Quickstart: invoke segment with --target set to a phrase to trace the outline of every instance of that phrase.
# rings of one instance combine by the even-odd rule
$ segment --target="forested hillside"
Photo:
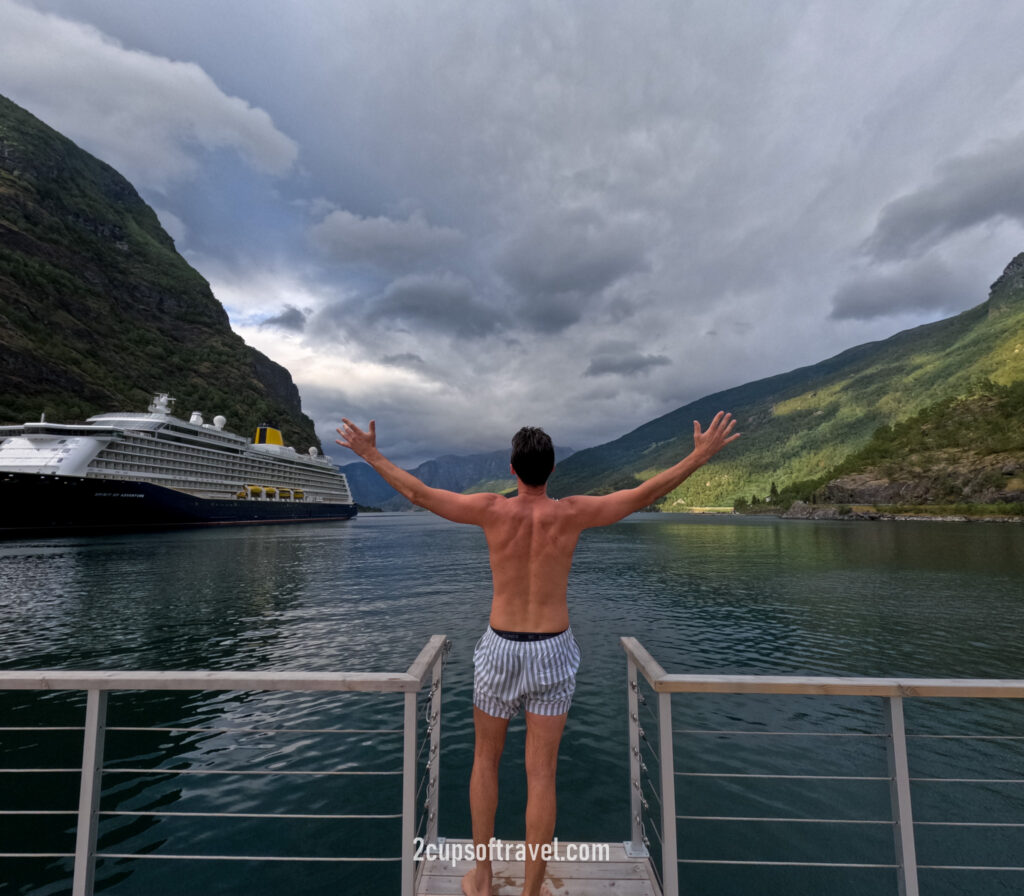
[[[180,256],[152,210],[122,176],[7,99],[0,97],[0,423],[21,423],[45,413],[51,421],[74,422],[95,413],[125,410],[144,411],[155,392],[168,392],[177,399],[178,413],[225,414],[230,429],[248,436],[259,421],[279,424],[288,442],[301,449],[318,443],[312,421],[302,413],[298,392],[287,370],[245,344],[230,328],[226,312],[213,295],[207,282]]]
[[[964,504],[1000,506],[1015,503],[1014,513],[1024,512],[1024,380],[1003,386],[985,380],[976,384],[968,397],[943,399],[904,421],[879,428],[866,445],[818,480],[788,486],[780,492],[779,503],[785,505],[793,499],[813,503],[890,505]]]

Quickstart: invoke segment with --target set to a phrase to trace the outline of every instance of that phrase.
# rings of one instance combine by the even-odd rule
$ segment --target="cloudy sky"
[[[1013,0],[973,3],[948,0],[631,0],[458,0],[0,0],[0,91],[123,172],[156,210],[184,256],[206,277],[244,339],[289,368],[327,447],[339,416],[377,420],[380,445],[400,462],[503,447],[520,424],[544,425],[562,446],[600,444],[702,395],[796,367],[977,304],[1024,242],[1024,4]]]

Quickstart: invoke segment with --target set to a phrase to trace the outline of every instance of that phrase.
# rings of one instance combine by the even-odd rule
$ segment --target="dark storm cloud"
[[[297,332],[301,332],[305,329],[306,321],[306,315],[303,311],[292,305],[286,305],[284,310],[280,314],[266,319],[260,323],[260,327],[272,327]]]
[[[505,245],[495,261],[495,270],[520,294],[522,318],[536,329],[546,332],[559,332],[582,318],[586,309],[602,291],[628,275],[645,269],[647,265],[642,237],[635,227],[611,223],[593,210],[573,210],[556,214],[545,220],[533,220]]]
[[[423,358],[419,354],[409,352],[390,355],[387,355],[381,358],[382,363],[399,367],[408,367],[421,368],[426,366]]]
[[[654,367],[670,365],[672,361],[665,355],[642,355],[637,353],[618,355],[603,355],[592,360],[583,375],[591,377],[609,374],[624,376],[631,376],[647,373]]]
[[[364,319],[371,324],[384,323],[398,324],[464,338],[481,337],[495,330],[502,321],[502,316],[476,298],[472,284],[466,279],[452,275],[410,275],[394,281],[383,293],[366,303],[363,312]]]
[[[411,270],[426,259],[435,264],[439,256],[462,243],[462,234],[451,228],[431,225],[421,213],[414,213],[404,220],[380,216],[366,218],[336,208],[310,230],[311,240],[329,256],[340,263],[367,264],[397,272]]]
[[[930,184],[891,202],[883,208],[877,225],[866,246],[871,256],[882,261],[915,256],[959,232],[979,224],[1001,218],[1013,219],[1024,224],[1024,133],[1015,138],[992,143],[980,152],[950,160],[940,167]]]
[[[916,312],[932,314],[955,311],[979,300],[972,292],[972,284],[967,278],[950,270],[943,263],[933,260],[925,260],[889,273],[876,273],[868,274],[843,286],[834,296],[831,317],[837,320],[864,320]]]

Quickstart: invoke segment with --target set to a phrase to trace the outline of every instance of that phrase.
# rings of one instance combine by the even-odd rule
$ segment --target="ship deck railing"
[[[992,704],[1024,698],[1024,680],[669,674],[634,637],[620,639],[626,655],[629,776],[629,817],[607,819],[609,837],[629,838],[588,845],[592,855],[611,845],[611,862],[557,863],[553,870],[570,892],[623,892],[676,896],[695,870],[769,875],[786,869],[795,874],[882,875],[873,891],[918,896],[920,873],[1011,875],[1019,888],[1024,882],[1020,851],[1003,849],[1008,861],[942,859],[919,862],[916,832],[936,830],[991,832],[992,838],[1024,835],[1024,788],[1024,752],[1016,748],[1024,738],[1013,712],[986,716],[982,731],[971,712],[951,713],[976,730],[951,733],[907,730],[904,705],[938,707],[940,720],[950,701]],[[0,690],[77,691],[86,694],[80,769],[0,769],[3,774],[79,773],[79,804],[74,816],[75,853],[0,852],[0,859],[73,858],[73,896],[92,896],[97,859],[389,862],[399,864],[402,896],[438,896],[459,892],[458,877],[468,865],[416,861],[416,843],[446,843],[438,836],[439,760],[443,662],[449,645],[445,635],[433,635],[406,672],[264,672],[0,671]],[[122,854],[97,850],[97,834],[101,817],[100,798],[104,774],[133,771],[103,766],[106,735],[107,696],[116,691],[359,692],[400,695],[402,724],[394,733],[402,738],[401,781],[401,804],[392,815],[401,822],[401,843],[396,856],[298,856]],[[870,857],[798,856],[779,854],[792,844],[810,848],[811,836],[769,837],[778,852],[765,857],[696,854],[708,837],[694,839],[689,832],[702,825],[712,830],[733,825],[793,826],[804,832],[819,824],[846,831],[837,838],[840,847],[861,847],[868,831],[892,830],[888,848],[879,849],[876,834]],[[830,817],[730,811],[729,802],[743,788],[762,781],[837,787]],[[912,773],[915,752],[938,751],[952,743],[998,743],[1006,753],[983,774],[932,776]],[[931,810],[915,812],[914,801],[929,787],[951,785],[981,788],[1006,787],[1014,794],[1006,800],[1018,817],[963,818],[963,802],[931,798]],[[852,817],[843,804],[843,788],[863,785],[888,792],[878,817]],[[701,811],[690,802],[689,785],[709,781],[721,782],[728,797],[719,812]],[[830,745],[871,742],[880,769],[843,768],[855,749]],[[718,765],[725,741],[747,739],[750,767]],[[738,721],[751,706],[759,711],[757,723],[710,729],[693,723],[724,716]],[[830,744],[825,768],[803,768],[823,752],[782,745],[809,738]],[[806,700],[823,709],[777,713],[772,700]],[[522,864],[504,868],[503,894],[521,886]],[[693,705],[707,699],[746,702],[739,710]],[[850,713],[838,703],[866,700],[876,711]],[[826,730],[820,719],[850,723],[843,731]],[[797,716],[810,720],[811,729],[796,730],[788,723]],[[766,772],[757,767],[762,753],[776,762]],[[311,771],[302,775],[359,774],[359,771]],[[297,774],[260,768],[251,774]],[[233,817],[227,813],[187,813],[209,817]],[[710,841],[718,845],[736,840],[727,835]],[[1,814],[47,814],[21,810]],[[947,814],[936,818],[936,804]]]

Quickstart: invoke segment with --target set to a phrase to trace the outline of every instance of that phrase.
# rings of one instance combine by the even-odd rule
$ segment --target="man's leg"
[[[527,847],[526,872],[523,892],[524,896],[540,896],[546,863],[540,856],[545,845],[552,842],[556,816],[556,792],[555,781],[559,746],[568,713],[555,716],[543,715],[527,712],[525,754],[528,791],[525,822]]]
[[[494,823],[498,799],[498,768],[505,741],[509,720],[489,715],[474,705],[475,748],[470,783],[470,803],[474,846],[488,845],[494,834]],[[492,870],[489,854],[485,860],[476,862],[475,868],[465,875],[462,882],[463,892],[469,896],[491,896]]]

